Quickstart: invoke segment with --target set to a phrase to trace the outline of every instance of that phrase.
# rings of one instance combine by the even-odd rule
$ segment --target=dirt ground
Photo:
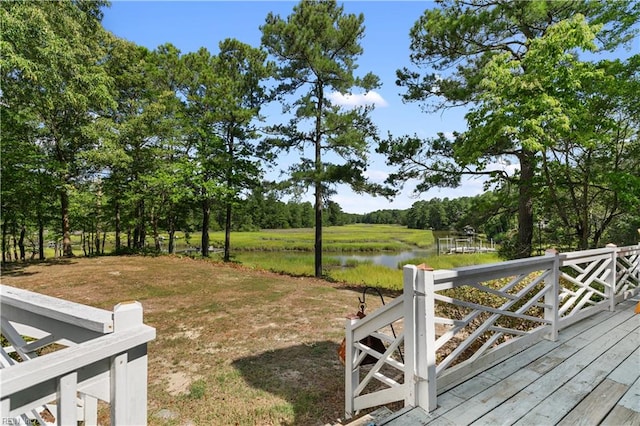
[[[138,300],[143,304],[145,322],[157,329],[157,337],[149,346],[149,424],[172,425],[322,425],[344,416],[344,369],[337,356],[338,346],[344,335],[345,316],[357,311],[361,289],[351,289],[321,280],[284,276],[237,266],[179,257],[109,257],[77,258],[38,263],[11,265],[2,271],[1,283],[109,310],[121,301]],[[368,297],[368,313],[381,304],[377,297]],[[384,296],[388,302],[395,294]]]

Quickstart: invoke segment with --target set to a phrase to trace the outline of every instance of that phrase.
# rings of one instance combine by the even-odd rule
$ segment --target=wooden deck
[[[640,425],[640,315],[634,315],[634,307],[639,299],[637,296],[616,306],[616,312],[603,311],[561,331],[557,342],[541,341],[502,361],[498,364],[459,385],[438,393],[438,409],[428,414],[421,408],[408,408],[377,422],[377,425],[397,426],[408,425],[513,425]]]

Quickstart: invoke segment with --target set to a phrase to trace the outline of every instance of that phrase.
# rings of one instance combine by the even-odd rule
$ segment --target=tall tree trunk
[[[209,257],[209,232],[210,216],[211,204],[209,199],[202,200],[202,215],[203,213],[202,223],[201,251],[202,257]]]
[[[136,225],[136,226],[133,231],[133,247],[135,248],[139,248],[138,245],[140,228]]]
[[[17,262],[19,258],[18,255],[17,244],[17,240],[16,233],[15,224],[14,224],[12,232],[13,248],[13,260]]]
[[[95,226],[95,254],[100,256],[101,241],[100,243],[101,225],[101,220],[102,212],[101,214],[102,206],[102,190],[100,185],[97,190],[96,197],[96,203]]]
[[[169,254],[173,254],[175,250],[175,223],[173,219],[169,219],[168,228],[169,239],[168,244],[168,252]]]
[[[158,224],[158,220],[155,214],[155,210],[156,209],[152,208],[151,213],[151,220],[153,236],[155,249],[158,252],[162,251],[161,250],[161,245],[159,235]]]
[[[101,250],[100,254],[104,255],[105,246],[106,238],[106,231],[103,231],[102,239],[102,243]]]
[[[525,151],[520,156],[520,166],[521,172],[519,188],[518,207],[518,236],[515,255],[516,258],[525,258],[530,256],[532,252],[532,243],[534,226],[532,182],[535,176],[535,158],[533,153]]]
[[[146,246],[146,228],[143,224],[140,229],[138,246],[140,249],[144,249]]]
[[[38,224],[38,246],[39,260],[45,260],[44,243],[44,221],[42,217],[42,213],[40,212],[39,211],[37,220]]]
[[[315,251],[315,277],[322,277],[322,200],[321,183],[316,182],[315,191],[315,243],[314,247]]]
[[[101,232],[99,228],[97,228],[95,234],[95,254],[98,255],[100,254],[101,242],[100,232]]]
[[[225,234],[224,251],[223,262],[230,262],[230,240],[232,216],[232,207],[231,202],[227,201],[226,205],[225,228]],[[232,189],[233,181],[232,183],[233,171],[234,147],[234,140],[231,127],[227,127],[227,133],[226,137],[228,142],[227,144],[228,152],[227,150],[229,165],[226,174],[227,187]]]
[[[20,253],[20,258],[21,262],[26,260],[25,245],[24,241],[25,239],[26,229],[25,225],[22,225],[18,244]]]
[[[2,230],[2,243],[1,241],[2,249],[2,264],[5,264],[7,261],[6,255],[7,249],[7,221],[6,217],[1,226]]]
[[[146,233],[144,221],[144,214],[145,208],[143,199],[137,204],[137,210],[136,227],[134,231],[134,247],[137,249],[142,249],[145,245]]]
[[[85,257],[86,257],[88,253],[87,254],[86,239],[86,235],[84,229],[83,230],[81,236],[81,243],[82,249],[84,253]]]
[[[322,181],[320,176],[322,172],[321,143],[321,130],[323,101],[323,89],[321,83],[317,83],[316,87],[318,100],[317,105],[315,133],[315,172],[316,176],[315,181],[315,266],[315,277],[322,277]]]
[[[578,239],[578,245],[577,250],[587,250],[589,245],[590,224],[588,223],[588,219],[582,219],[579,221],[583,222],[576,225],[576,232]]]
[[[232,211],[232,207],[231,203],[227,203],[226,209],[225,228],[225,232],[224,255],[224,262],[230,262],[230,243],[231,227]]]
[[[62,255],[66,257],[72,257],[73,253],[70,235],[69,203],[69,196],[67,191],[64,187],[60,193],[61,207],[61,217],[62,235],[63,239],[62,244]]]
[[[115,249],[116,253],[120,252],[121,248],[121,226],[120,209],[120,205],[118,201],[115,202],[114,210],[115,218],[114,217],[115,223]]]

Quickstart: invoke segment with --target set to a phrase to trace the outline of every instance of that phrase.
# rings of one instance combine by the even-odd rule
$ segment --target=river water
[[[410,259],[419,257],[422,258],[436,255],[437,252],[435,248],[428,250],[413,250],[394,253],[383,253],[369,254],[363,253],[344,255],[336,255],[332,253],[327,253],[326,256],[339,259],[344,266],[349,260],[355,260],[361,262],[369,261],[374,264],[386,266],[393,269],[397,268],[399,263]]]

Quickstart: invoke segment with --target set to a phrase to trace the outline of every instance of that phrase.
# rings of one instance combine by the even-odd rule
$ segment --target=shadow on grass
[[[312,344],[304,344],[266,352],[234,361],[233,366],[238,370],[249,385],[284,399],[289,403],[286,407],[271,407],[271,416],[280,424],[288,425],[319,424],[333,422],[344,413],[344,368],[337,357],[338,344],[331,341],[320,341]],[[279,412],[286,418],[295,417],[292,422],[277,417]]]
[[[1,265],[0,270],[3,276],[21,277],[22,276],[30,276],[38,274],[40,272],[27,272],[25,269],[30,266],[37,265],[47,266],[64,265],[70,265],[76,263],[73,258],[52,258],[54,259],[38,260],[31,260],[20,262],[6,262]]]

